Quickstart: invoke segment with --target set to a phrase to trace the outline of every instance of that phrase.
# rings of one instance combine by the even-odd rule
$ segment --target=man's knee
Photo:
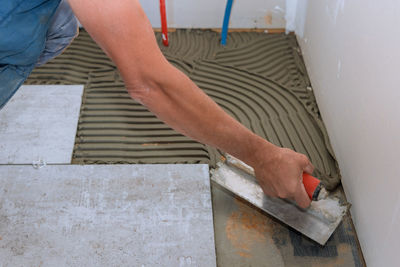
[[[79,30],[78,28],[79,24],[74,14],[67,1],[63,0],[60,4],[50,23],[50,26],[47,33],[46,40],[45,48],[38,60],[37,66],[45,64],[46,62],[62,53],[78,34]]]

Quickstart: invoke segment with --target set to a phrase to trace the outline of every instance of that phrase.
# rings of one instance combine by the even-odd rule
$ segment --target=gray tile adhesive
[[[178,30],[169,34],[170,47],[162,47],[160,34],[155,35],[163,53],[171,63],[186,74],[202,89],[230,114],[254,132],[277,145],[291,148],[308,156],[316,168],[314,175],[320,178],[328,189],[334,189],[340,181],[340,173],[317,106],[295,36],[282,34],[270,34],[251,32],[235,32],[228,35],[227,46],[223,47],[219,45],[219,34],[213,31],[195,30]],[[72,161],[77,164],[105,163],[208,163],[213,167],[221,159],[221,153],[215,149],[187,138],[176,132],[159,120],[143,106],[131,99],[125,90],[122,80],[115,66],[84,30],[63,54],[40,68],[36,68],[27,81],[26,84],[85,84],[85,88]]]

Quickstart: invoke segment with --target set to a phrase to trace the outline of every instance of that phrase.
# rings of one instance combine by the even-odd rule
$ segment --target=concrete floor
[[[214,220],[216,254],[218,266],[359,266],[363,265],[362,255],[358,248],[358,242],[350,217],[346,217],[325,247],[320,246],[303,237],[298,233],[216,187],[212,187],[212,197]],[[82,32],[70,47],[61,55],[51,62],[35,70],[28,81],[33,84],[44,83],[77,83],[86,84],[89,76],[96,77],[101,74],[105,74],[101,87],[106,86],[107,91],[115,88],[119,97],[125,93],[123,83],[115,81],[118,76],[114,65],[91,39],[87,33]],[[310,85],[308,79],[302,80],[305,69],[300,56],[300,52],[293,37],[291,42],[286,42],[278,48],[274,44],[272,49],[284,50],[288,47],[288,52],[284,58],[288,60],[282,71],[275,72],[273,77],[268,73],[270,69],[264,67],[273,63],[276,58],[277,53],[262,53],[267,57],[259,58],[260,53],[252,53],[254,62],[261,68],[259,74],[267,76],[289,88],[295,87],[295,92],[315,114],[319,114],[315,100],[312,96],[312,92],[306,88]],[[171,55],[182,53],[186,56],[195,58],[202,54],[198,47],[199,41],[193,41],[191,49],[181,49],[181,44],[187,41],[184,32],[178,32],[175,36],[175,47],[172,42],[168,49]],[[141,140],[131,140],[139,143],[134,148],[130,158],[117,159],[117,163],[124,159],[126,163],[134,163],[130,161],[133,156],[139,157],[137,151],[146,151],[139,147]],[[82,55],[89,59],[97,59],[93,67],[89,67]],[[158,143],[148,135],[143,143]],[[192,68],[183,61],[180,66],[187,67],[190,74]],[[219,43],[216,37],[215,42],[209,40],[205,42],[215,45]],[[91,100],[94,105],[98,99],[96,94]],[[205,153],[200,159],[205,158],[214,153]],[[270,46],[266,45],[261,46],[263,50],[268,50]],[[124,113],[118,119],[127,118]],[[259,64],[260,60],[264,60],[265,64]],[[240,67],[241,61],[234,63]],[[339,194],[344,197],[343,193],[338,189]],[[205,51],[209,55],[216,54]],[[166,160],[161,156],[159,160]],[[228,43],[232,44],[234,38]],[[195,37],[200,37],[196,32]],[[161,35],[156,35],[159,40]],[[94,115],[98,115],[96,109]],[[99,162],[97,158],[93,162]],[[115,112],[111,109],[106,111]],[[84,158],[79,162],[84,162]],[[93,144],[84,144],[90,146]],[[152,149],[156,147],[147,147]]]
[[[216,266],[210,187],[208,165],[92,165],[88,166],[70,165],[50,165],[36,170],[31,166],[0,166],[0,266],[166,266]]]

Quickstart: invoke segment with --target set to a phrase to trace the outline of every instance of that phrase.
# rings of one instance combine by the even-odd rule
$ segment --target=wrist
[[[264,163],[266,159],[275,157],[278,152],[279,154],[279,147],[258,136],[257,136],[256,140],[253,141],[251,146],[247,163],[254,168],[254,167],[260,163],[260,161],[264,161]]]

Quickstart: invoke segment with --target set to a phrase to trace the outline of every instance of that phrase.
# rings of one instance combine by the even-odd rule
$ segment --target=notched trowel
[[[335,230],[348,210],[350,205],[342,203],[337,197],[330,196],[317,179],[311,176],[303,176],[303,182],[309,196],[313,201],[308,209],[301,209],[293,202],[278,198],[271,198],[264,194],[254,175],[254,170],[243,162],[227,154],[225,162],[218,163],[217,168],[212,171],[211,180],[231,192],[291,227],[320,244],[324,245]]]

